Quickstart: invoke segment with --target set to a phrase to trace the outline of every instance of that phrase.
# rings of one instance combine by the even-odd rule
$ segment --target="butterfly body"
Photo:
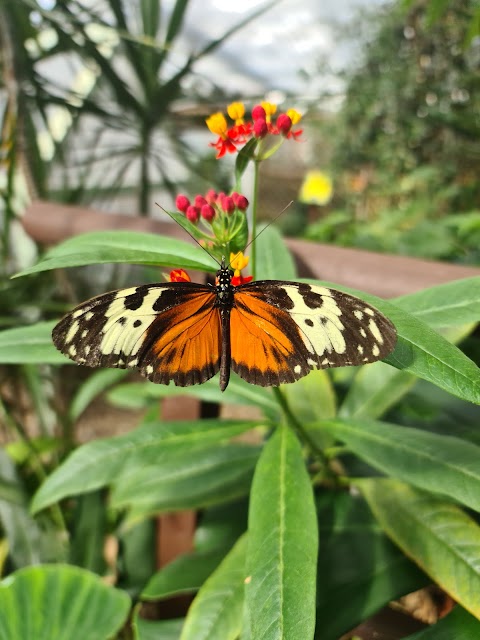
[[[87,365],[138,369],[144,376],[156,383],[186,386],[203,383],[220,371],[220,388],[225,391],[232,370],[250,383],[262,386],[273,386],[298,380],[312,369],[365,364],[385,357],[395,348],[396,332],[392,323],[377,310],[358,298],[330,288],[302,283],[272,280],[256,281],[236,286],[231,283],[233,272],[222,264],[214,286],[185,282],[144,285],[103,294],[82,304],[64,317],[53,330],[53,341],[57,348],[76,362]]]

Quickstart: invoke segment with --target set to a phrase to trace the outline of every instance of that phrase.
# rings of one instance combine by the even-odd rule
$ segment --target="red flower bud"
[[[249,203],[247,198],[244,196],[238,193],[238,197],[234,200],[236,207],[240,210],[245,211],[248,207]]]
[[[192,205],[189,205],[185,213],[186,218],[191,222],[193,223],[197,223],[199,219],[199,209]]]
[[[215,203],[216,202],[217,194],[214,189],[209,189],[205,195],[205,199],[207,203],[211,205]]]
[[[204,204],[201,208],[201,216],[208,222],[210,222],[214,219],[215,215],[215,211],[213,207],[209,204]]]
[[[177,209],[181,212],[185,213],[190,203],[189,199],[184,195],[180,194],[176,196],[175,204]]]
[[[254,123],[254,134],[256,138],[262,138],[266,136],[268,132],[268,127],[265,119],[257,119]]]
[[[286,114],[280,114],[277,119],[276,123],[279,131],[282,135],[288,135],[291,129],[292,125],[292,121],[290,117]]]
[[[259,119],[261,119],[265,120],[266,118],[266,114],[265,109],[260,105],[256,105],[252,110],[252,119],[255,121]]]
[[[224,196],[221,202],[221,206],[224,211],[230,214],[235,210],[235,204],[233,198],[229,196]]]
[[[201,195],[196,195],[194,199],[194,204],[197,208],[201,209],[201,207],[207,203],[206,199]]]

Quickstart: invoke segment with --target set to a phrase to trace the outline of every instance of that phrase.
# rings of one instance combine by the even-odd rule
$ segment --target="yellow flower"
[[[222,138],[226,137],[227,132],[228,128],[227,122],[225,117],[222,112],[218,112],[213,114],[206,119],[206,123],[209,130],[213,133],[222,137]]]
[[[230,118],[235,121],[235,124],[243,124],[243,120],[245,113],[245,107],[243,103],[239,102],[232,102],[227,108],[227,112]]]
[[[299,196],[300,201],[307,204],[324,205],[329,202],[333,194],[333,187],[331,178],[326,174],[319,170],[312,170],[307,172],[300,189]]]
[[[277,105],[274,104],[269,102],[263,101],[261,105],[265,111],[266,117],[266,121],[268,124],[271,120],[271,116],[272,116],[276,113],[277,109]]]
[[[290,118],[292,122],[292,126],[296,124],[300,121],[302,116],[299,112],[292,108],[288,109],[286,113]]]
[[[233,253],[230,254],[230,267],[235,271],[234,275],[238,277],[242,269],[246,268],[249,262],[249,257],[244,255],[241,251],[235,254]]]

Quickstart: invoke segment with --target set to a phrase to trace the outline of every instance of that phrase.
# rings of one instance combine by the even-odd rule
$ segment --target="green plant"
[[[67,412],[70,426],[91,399],[108,387],[111,402],[148,409],[143,422],[132,432],[75,447],[69,442],[70,455],[57,464],[61,443],[30,439],[22,429],[24,447],[10,448],[1,485],[0,514],[10,547],[5,554],[10,570],[34,562],[21,551],[25,542],[38,553],[36,560],[64,562],[14,571],[0,589],[0,638],[107,638],[118,632],[142,640],[152,637],[191,639],[273,638],[334,640],[394,598],[434,581],[460,603],[452,614],[415,638],[477,636],[480,627],[478,554],[479,524],[480,452],[476,430],[480,400],[480,370],[455,344],[471,333],[480,316],[480,278],[469,278],[387,302],[359,293],[394,321],[399,337],[395,351],[384,361],[356,369],[315,371],[295,384],[275,390],[252,386],[235,377],[222,395],[215,380],[186,389],[124,380],[125,371],[97,371],[78,391]],[[58,268],[110,262],[121,262],[215,271],[217,267],[203,250],[180,241],[143,234],[112,232],[74,237],[51,250],[22,276]],[[200,510],[194,550],[155,573],[145,560],[151,516],[187,508]],[[256,406],[259,418],[228,420],[217,418],[172,422],[154,418],[159,398],[188,394],[210,402]],[[11,329],[0,334],[0,362],[65,364],[51,344],[52,321],[24,329]],[[294,280],[294,264],[277,232],[270,226],[256,238],[256,278]],[[152,621],[143,618],[141,606],[131,608],[131,626],[126,622],[130,605],[126,592],[139,602],[158,601],[174,594],[198,592],[185,621]],[[270,139],[247,142],[237,159],[237,185],[251,160],[257,168]],[[114,567],[106,565],[98,548],[108,533],[122,540],[122,549]],[[95,574],[117,576],[117,588],[103,586]],[[50,600],[53,588],[71,596]],[[51,531],[57,532],[49,551],[36,543],[52,541]],[[88,616],[70,617],[72,610],[88,610]],[[33,494],[33,517],[27,514],[28,498]],[[69,559],[90,570],[64,565]],[[237,437],[251,431],[248,442]]]

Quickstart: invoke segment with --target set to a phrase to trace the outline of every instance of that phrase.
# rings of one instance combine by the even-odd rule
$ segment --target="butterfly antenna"
[[[244,253],[249,246],[270,226],[293,204],[293,200],[291,200],[280,212],[261,229],[254,238],[251,239],[245,247],[246,248],[242,251],[237,252],[237,253],[232,260],[233,261],[240,253]],[[231,262],[229,265],[230,266]]]
[[[165,209],[158,203],[154,203],[166,214],[189,235],[199,247],[205,251],[221,268],[221,263],[217,259],[217,258],[210,253],[194,236],[190,231],[178,223],[178,221]]]

